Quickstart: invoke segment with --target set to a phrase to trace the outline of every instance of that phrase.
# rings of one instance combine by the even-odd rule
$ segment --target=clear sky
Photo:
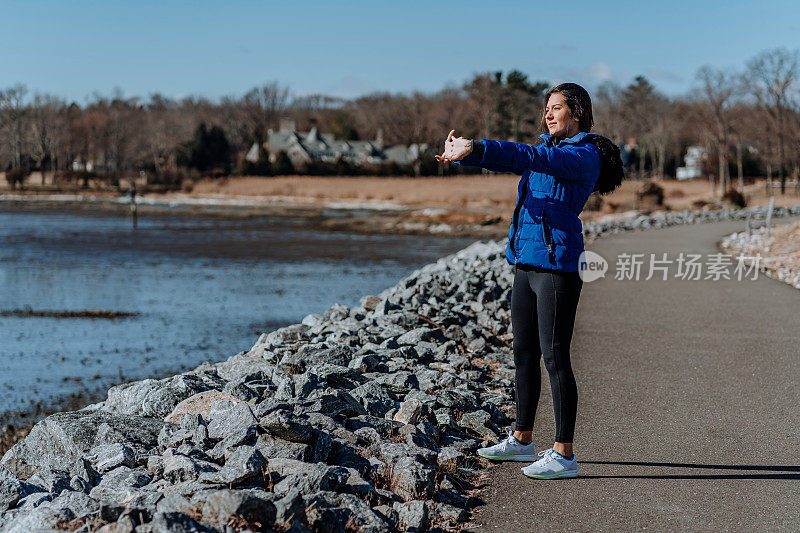
[[[157,91],[170,97],[239,95],[260,83],[277,80],[297,95],[319,92],[347,98],[379,90],[392,92],[435,91],[449,85],[459,85],[478,72],[519,69],[533,80],[573,81],[592,87],[607,79],[625,83],[644,73],[660,90],[675,96],[691,89],[696,71],[702,64],[739,70],[758,51],[775,47],[800,48],[800,2],[787,0],[741,1],[552,1],[413,1],[327,2],[231,0],[217,2],[160,0],[91,1],[0,1],[0,89],[19,82],[35,91],[52,93],[81,103],[94,92],[108,95],[117,87],[126,95],[145,97]]]

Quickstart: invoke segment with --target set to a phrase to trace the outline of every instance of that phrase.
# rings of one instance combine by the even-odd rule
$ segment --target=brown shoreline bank
[[[408,206],[353,202],[306,202],[266,199],[174,197],[160,195],[143,196],[137,204],[137,215],[140,220],[150,215],[203,216],[229,218],[245,218],[267,217],[304,219],[323,230],[373,234],[397,234],[487,238],[498,238],[507,235],[508,222],[492,212],[472,208],[456,212],[440,208],[416,208]],[[38,209],[113,213],[130,218],[130,204],[123,201],[124,197],[108,194],[84,194],[78,195],[34,194],[14,195],[0,195],[0,206],[5,205]]]
[[[244,218],[253,217],[293,217],[305,219],[324,230],[376,234],[432,235],[483,238],[506,237],[517,196],[518,176],[489,174],[422,178],[365,176],[359,177],[321,176],[231,177],[185,182],[181,192],[149,193],[138,198],[138,215],[145,217],[150,213]],[[580,215],[581,221],[607,221],[648,213],[703,209],[716,210],[724,206],[711,198],[709,182],[701,179],[683,180],[662,180],[654,182],[663,190],[663,205],[652,205],[641,211],[634,210],[636,189],[643,181],[626,180],[618,190],[606,196],[592,210],[589,205]],[[130,203],[124,191],[113,189],[80,189],[73,187],[33,187],[17,193],[0,188],[0,203],[34,206],[45,208],[102,209],[130,217]],[[745,186],[744,193],[748,207],[766,205],[769,199],[761,182]],[[775,206],[790,206],[798,203],[797,195],[775,195]]]

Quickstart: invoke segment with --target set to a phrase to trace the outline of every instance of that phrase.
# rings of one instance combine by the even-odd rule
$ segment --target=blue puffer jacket
[[[539,135],[545,142],[533,146],[510,142],[482,139],[484,146],[483,156],[468,155],[459,164],[480,167],[497,172],[521,174],[517,202],[509,232],[509,240],[506,251],[508,264],[525,264],[555,270],[570,272],[578,271],[579,257],[584,248],[582,224],[578,216],[595,186],[602,167],[601,151],[590,140],[595,134],[582,132],[570,138],[566,138],[555,144],[556,139],[548,134]]]

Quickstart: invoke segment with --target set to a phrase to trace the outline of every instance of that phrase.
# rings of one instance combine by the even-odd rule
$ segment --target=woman
[[[510,228],[506,259],[515,269],[511,306],[515,370],[516,418],[514,430],[509,429],[507,438],[496,445],[477,450],[480,456],[493,460],[535,461],[521,470],[529,477],[544,479],[578,476],[577,461],[572,449],[577,407],[577,388],[570,361],[570,345],[577,306],[582,286],[578,263],[583,249],[582,225],[578,216],[593,190],[605,195],[619,186],[622,178],[622,167],[618,148],[609,139],[589,133],[593,125],[591,100],[585,89],[575,83],[564,83],[553,88],[545,94],[542,126],[548,133],[540,135],[540,144],[530,145],[485,139],[477,141],[454,136],[454,129],[446,138],[444,153],[436,160],[486,168],[493,171],[520,174],[519,195]],[[550,380],[556,423],[555,443],[551,448],[536,455],[532,439],[533,424],[540,393],[539,356],[543,356]]]

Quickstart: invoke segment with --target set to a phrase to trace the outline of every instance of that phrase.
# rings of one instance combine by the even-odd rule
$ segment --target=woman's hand
[[[455,130],[451,130],[445,142],[445,147],[442,155],[435,155],[435,158],[440,162],[452,162],[461,160],[472,152],[472,140],[461,137],[455,138],[454,136]]]

